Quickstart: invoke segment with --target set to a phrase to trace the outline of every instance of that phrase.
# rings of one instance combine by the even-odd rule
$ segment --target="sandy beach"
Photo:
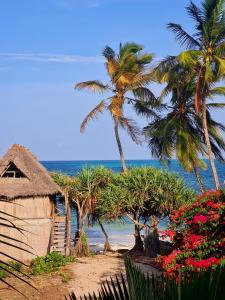
[[[28,299],[35,300],[64,300],[65,295],[68,295],[71,291],[75,292],[78,297],[82,296],[82,295],[94,292],[98,292],[100,286],[103,281],[118,274],[125,272],[124,260],[121,254],[115,253],[109,253],[105,255],[98,255],[91,257],[80,258],[74,263],[70,264],[56,273],[42,275],[33,277],[33,283],[38,288],[38,292],[23,283],[19,283],[12,279],[9,280],[10,283],[15,285]],[[0,300],[24,300],[24,297],[1,283],[0,286]],[[136,264],[145,272],[150,273],[158,273],[157,270],[146,264]],[[67,274],[71,278],[68,283],[63,283],[60,275],[62,272]]]

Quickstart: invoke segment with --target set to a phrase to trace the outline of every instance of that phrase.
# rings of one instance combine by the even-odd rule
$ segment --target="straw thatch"
[[[36,157],[26,148],[20,145],[14,144],[3,157],[0,161],[0,198],[8,199],[8,200],[27,197],[46,196],[54,195],[60,192],[60,188],[58,186],[53,180],[46,169],[42,166]],[[5,170],[11,165],[9,164],[14,164],[17,169],[25,176],[21,178],[7,178],[3,177]]]

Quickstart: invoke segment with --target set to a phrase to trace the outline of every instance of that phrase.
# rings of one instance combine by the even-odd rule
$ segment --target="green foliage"
[[[0,270],[0,279],[5,279],[7,276],[8,278],[8,276],[7,272],[1,269]]]
[[[213,271],[207,271],[203,273],[193,273],[186,277],[178,279],[178,283],[174,278],[169,279],[162,276],[154,276],[150,277],[143,274],[140,269],[136,267],[128,260],[125,261],[126,266],[127,284],[124,277],[124,276],[117,277],[113,280],[107,281],[103,283],[98,294],[81,297],[80,299],[99,300],[167,300],[198,300],[202,299],[207,300],[220,300],[225,298],[225,270],[224,266]],[[77,300],[76,296],[72,293],[69,297],[64,299]]]
[[[21,271],[22,267],[22,264],[20,262],[14,261],[10,261],[9,264],[11,267],[11,269],[13,269],[17,271]]]
[[[41,274],[44,273],[49,273],[57,271],[60,267],[65,266],[67,263],[75,261],[75,258],[71,256],[67,257],[64,256],[56,252],[52,252],[42,257],[38,257],[33,260],[31,266],[31,273],[35,275]]]
[[[22,263],[15,261],[9,261],[5,263],[0,263],[0,278],[2,279],[6,278],[10,275],[7,271],[7,269],[10,273],[11,272],[16,275],[20,275],[19,274],[21,271],[22,267]]]
[[[185,183],[183,179],[174,173],[153,168],[143,167],[145,168],[132,168],[126,173],[116,174],[113,181],[102,193],[101,198],[96,208],[101,212],[99,213],[103,215],[108,219],[112,219],[123,215],[127,212],[138,210],[144,217],[145,215],[152,216],[150,215],[164,216],[168,215],[172,210],[177,208],[184,203],[189,204],[194,200],[195,194]]]
[[[68,283],[71,279],[71,275],[68,273],[64,272],[60,272],[59,275],[62,279],[63,284],[64,283]]]

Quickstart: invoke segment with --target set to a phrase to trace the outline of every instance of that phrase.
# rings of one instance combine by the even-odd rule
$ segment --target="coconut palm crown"
[[[207,119],[207,115],[206,96],[213,83],[221,81],[225,74],[225,13],[224,0],[204,0],[199,8],[192,1],[186,9],[188,14],[194,22],[194,26],[195,30],[193,34],[186,32],[180,24],[169,23],[167,27],[174,33],[178,42],[187,49],[177,56],[168,58],[166,63],[161,64],[162,70],[164,66],[174,66],[177,60],[184,66],[189,68],[190,72],[193,72],[196,78],[194,103],[195,107],[195,112],[202,118],[202,126],[204,131],[205,143],[207,146],[207,155],[209,159],[215,183],[216,188],[219,189],[219,181],[213,156],[212,147],[210,141]]]
[[[90,120],[99,117],[97,116],[105,111],[109,111],[114,121],[114,128],[116,140],[118,146],[120,157],[122,164],[123,171],[126,172],[127,170],[122,147],[119,135],[119,127],[126,129],[132,139],[136,144],[140,143],[139,134],[139,130],[133,120],[129,119],[124,116],[124,107],[125,103],[130,103],[134,104],[138,101],[143,101],[149,103],[150,107],[158,107],[159,105],[157,100],[154,95],[147,86],[151,79],[149,68],[153,58],[152,54],[143,53],[143,47],[135,43],[127,43],[125,44],[120,44],[119,51],[117,55],[114,50],[108,46],[106,46],[102,53],[105,60],[105,65],[110,81],[107,85],[97,80],[83,82],[76,84],[75,88],[79,90],[86,89],[99,93],[110,92],[113,94],[103,100],[86,116],[81,125],[81,131],[83,131]]]

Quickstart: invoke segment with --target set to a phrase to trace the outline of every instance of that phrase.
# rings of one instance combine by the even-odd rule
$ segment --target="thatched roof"
[[[20,145],[14,144],[3,157],[0,161],[0,198],[12,199],[16,198],[54,195],[60,192],[60,188],[53,180],[46,169],[45,169],[34,155],[26,148]],[[7,177],[4,175],[9,168],[13,168],[21,174],[21,178],[15,178]]]

